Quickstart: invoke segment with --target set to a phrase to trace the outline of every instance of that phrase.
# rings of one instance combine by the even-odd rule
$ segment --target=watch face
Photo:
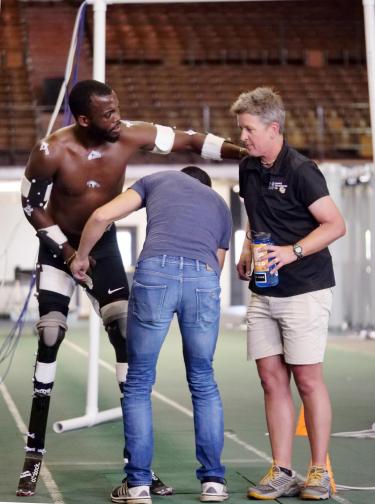
[[[294,252],[297,257],[298,259],[299,257],[299,259],[303,257],[302,247],[299,245],[295,244],[293,247]]]

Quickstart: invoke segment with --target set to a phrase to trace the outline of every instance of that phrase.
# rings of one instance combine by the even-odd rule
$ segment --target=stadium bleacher
[[[371,156],[370,128],[362,5],[356,0],[341,0],[305,2],[288,0],[265,2],[233,2],[212,4],[196,3],[168,5],[118,5],[107,8],[107,81],[118,93],[124,117],[168,124],[184,129],[209,130],[238,142],[238,132],[234,120],[229,114],[230,105],[241,91],[261,85],[271,86],[281,94],[288,110],[286,129],[289,142],[310,156],[365,158]],[[43,135],[51,109],[48,93],[49,85],[63,76],[74,20],[79,2],[71,1],[48,2],[48,10],[44,2],[11,0],[5,5],[1,21],[0,49],[1,59],[0,94],[0,163],[13,164],[25,157],[36,138]],[[80,62],[79,78],[90,78],[92,65],[92,16],[89,8]]]

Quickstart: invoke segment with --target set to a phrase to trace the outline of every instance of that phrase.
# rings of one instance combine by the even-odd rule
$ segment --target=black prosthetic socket
[[[114,348],[116,355],[116,361],[120,363],[127,363],[127,350],[125,332],[123,325],[124,323],[124,319],[116,319],[105,325],[105,328],[108,334],[109,339],[111,343]]]

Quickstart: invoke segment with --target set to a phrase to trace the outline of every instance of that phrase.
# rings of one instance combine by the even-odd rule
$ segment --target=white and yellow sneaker
[[[305,484],[301,491],[300,495],[301,499],[310,500],[325,500],[330,498],[331,494],[331,486],[330,477],[328,472],[325,467],[319,466],[311,466],[309,470]]]
[[[260,480],[259,484],[249,488],[247,495],[250,498],[262,500],[273,500],[279,497],[292,497],[297,496],[300,492],[300,490],[295,472],[291,470],[291,477],[277,465],[273,464],[265,476]]]

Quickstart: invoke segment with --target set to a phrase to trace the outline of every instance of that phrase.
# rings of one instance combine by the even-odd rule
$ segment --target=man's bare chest
[[[54,184],[55,188],[62,194],[73,196],[78,196],[93,192],[102,193],[114,193],[118,192],[118,187],[122,188],[124,181],[126,165],[115,160],[95,157],[86,159],[76,159],[74,163],[65,161],[61,167],[55,178]]]

